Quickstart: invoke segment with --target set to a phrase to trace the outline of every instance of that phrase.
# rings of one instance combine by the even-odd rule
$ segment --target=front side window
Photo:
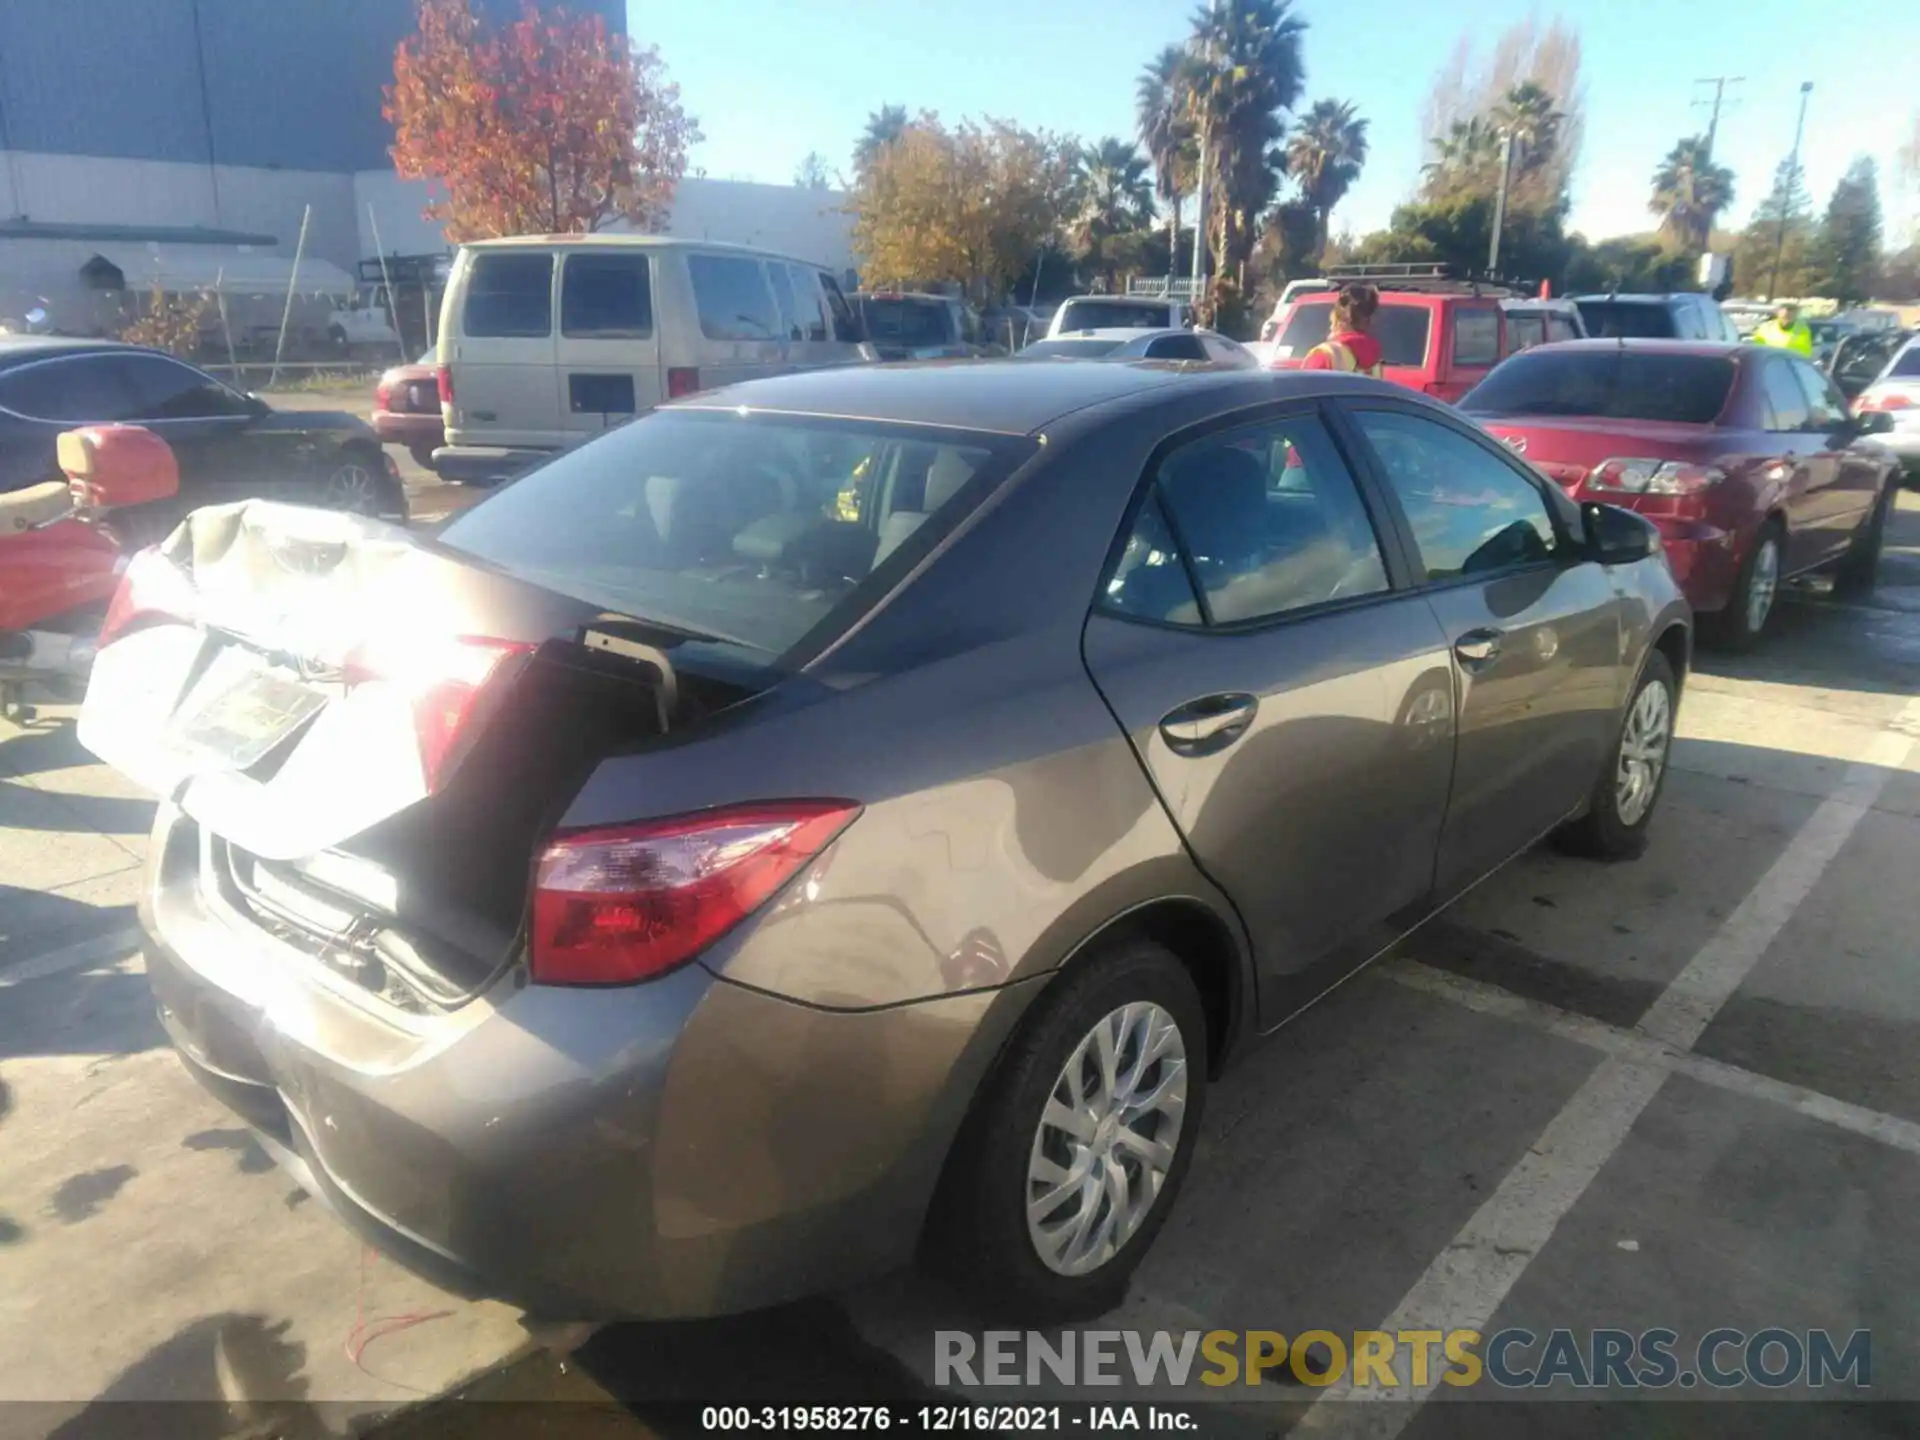
[[[133,417],[154,421],[238,417],[250,413],[246,398],[205,374],[177,361],[159,355],[127,354],[114,357],[112,362],[134,397]]]
[[[1499,359],[1499,315],[1494,309],[1463,309],[1456,310],[1453,320],[1453,364],[1462,367],[1482,367],[1494,365]]]
[[[768,263],[766,267],[767,276],[772,289],[779,318],[779,327],[782,338],[792,341],[804,340],[806,331],[806,321],[799,308],[798,298],[794,293],[791,276],[787,267],[779,263]]]
[[[1142,523],[1167,525],[1167,534],[1135,532],[1106,592],[1110,604],[1134,587],[1153,597],[1123,611],[1176,622],[1227,625],[1260,621],[1319,605],[1386,591],[1389,582],[1375,532],[1354,480],[1318,418],[1303,414],[1208,438],[1175,450],[1161,465]],[[1179,595],[1189,572],[1201,591],[1170,610],[1161,603]],[[1178,545],[1184,569],[1151,559],[1166,552],[1165,539]]]
[[[1428,581],[1443,582],[1551,560],[1561,545],[1543,498],[1536,487],[1487,446],[1450,427],[1421,416],[1395,411],[1358,411],[1355,416],[1407,518]]]
[[[795,303],[794,319],[803,332],[795,338],[813,342],[825,342],[828,334],[827,312],[823,304],[823,296],[817,273],[803,266],[786,265],[788,283]]]
[[[1804,360],[1793,360],[1788,362],[1807,401],[1810,429],[1824,433],[1831,432],[1847,422],[1848,410],[1844,400],[1828,378]]]
[[[860,322],[840,286],[831,276],[820,271],[819,278],[832,319],[833,337],[837,343],[861,343],[865,338]]]
[[[746,257],[693,253],[687,257],[702,333],[709,339],[728,341],[767,341],[781,338],[781,322],[760,261]]]
[[[552,331],[552,274],[554,257],[547,253],[516,253],[509,251],[473,251],[468,266],[461,331],[472,338],[546,338]]]
[[[1771,415],[1770,431],[1778,433],[1796,433],[1808,430],[1810,417],[1806,396],[1785,360],[1769,356],[1762,359],[1763,390]]]
[[[565,260],[562,282],[562,335],[571,338],[645,338],[652,334],[651,279],[648,256],[641,254],[575,254]]]

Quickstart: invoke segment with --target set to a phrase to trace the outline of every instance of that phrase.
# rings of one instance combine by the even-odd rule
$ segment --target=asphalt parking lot
[[[1540,1433],[1545,1422],[1514,1396],[1556,1402],[1554,1434],[1913,1434],[1913,1413],[1852,1402],[1920,1399],[1920,780],[1920,498],[1905,493],[1891,527],[1877,595],[1844,605],[1815,588],[1790,592],[1767,642],[1749,658],[1703,653],[1682,706],[1673,767],[1649,853],[1639,863],[1602,868],[1545,850],[1522,858],[1260,1048],[1214,1089],[1188,1188],[1123,1306],[1100,1328],[1252,1331],[1672,1329],[1683,1360],[1709,1330],[1871,1333],[1871,1385],[1667,1389],[1655,1406],[1573,1390],[1510,1392],[1403,1384],[1385,1404],[1287,1382],[1181,1394],[1216,1432],[1433,1437]],[[185,1078],[164,1048],[127,935],[149,804],[81,753],[60,713],[28,732],[0,727],[0,1325],[0,1399],[0,1435],[124,1433],[131,1401],[204,1402],[145,1414],[143,1430],[322,1434],[457,1388],[498,1400],[568,1400],[597,1434],[695,1433],[682,1402],[937,1396],[933,1332],[989,1328],[932,1284],[910,1277],[762,1316],[699,1325],[614,1327],[591,1338],[530,1330],[507,1308],[452,1300],[367,1253],[277,1173],[243,1130]],[[423,1408],[389,1422],[392,1435],[529,1433],[531,1411]],[[970,1400],[1090,1399],[1083,1391],[947,1389]],[[402,462],[421,514],[459,501]],[[1820,1413],[1773,1401],[1819,1397]]]

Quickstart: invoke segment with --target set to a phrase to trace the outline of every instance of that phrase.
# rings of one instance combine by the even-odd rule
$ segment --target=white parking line
[[[1483,1332],[1508,1293],[1659,1091],[1671,1067],[1660,1054],[1620,1054],[1605,1059],[1379,1327],[1383,1331],[1470,1329]],[[1878,732],[1747,897],[1648,1010],[1638,1029],[1676,1051],[1686,1051],[1747,976],[1913,749],[1914,741],[1905,734]],[[1322,1391],[1298,1427],[1299,1432],[1393,1440],[1441,1381],[1431,1369],[1426,1386],[1354,1388],[1350,1371]],[[1920,699],[1906,704],[1893,729],[1909,731],[1920,718]]]

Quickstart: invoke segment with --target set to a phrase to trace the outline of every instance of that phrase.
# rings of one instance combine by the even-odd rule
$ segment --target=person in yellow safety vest
[[[1752,336],[1754,342],[1764,346],[1786,349],[1808,358],[1813,355],[1813,340],[1809,326],[1800,319],[1796,305],[1783,303],[1776,308],[1773,318],[1757,327]]]

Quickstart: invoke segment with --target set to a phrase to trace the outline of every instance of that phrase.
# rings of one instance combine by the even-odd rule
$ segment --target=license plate
[[[265,756],[282,738],[325,706],[326,697],[294,678],[269,671],[244,653],[230,650],[222,654],[182,704],[170,728],[169,739],[176,748],[235,770],[245,770]]]

